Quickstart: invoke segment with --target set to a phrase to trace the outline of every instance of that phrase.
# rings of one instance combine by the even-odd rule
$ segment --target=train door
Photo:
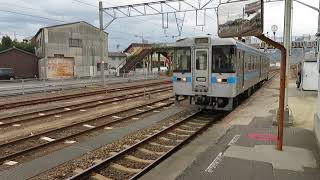
[[[259,80],[261,80],[262,74],[262,58],[260,55],[259,66]]]
[[[208,55],[209,50],[207,49],[195,49],[194,58],[195,56],[195,61],[193,61],[194,70],[193,77],[193,91],[196,92],[208,92],[209,84],[209,70],[208,72],[209,64],[209,60],[208,62],[209,54]]]
[[[244,77],[243,70],[244,72],[243,65],[244,61],[243,63],[242,53],[243,54],[242,50],[238,49],[237,50],[237,55],[238,53],[237,60],[237,80],[238,78],[237,87],[237,91],[241,92],[242,91],[243,83],[243,75]]]
[[[246,65],[245,58],[245,51],[241,51],[243,52],[242,57],[242,61],[241,59],[242,63],[242,70],[243,68],[242,75],[242,89],[244,89],[245,83],[245,74],[246,68],[245,70],[246,66],[245,63]]]

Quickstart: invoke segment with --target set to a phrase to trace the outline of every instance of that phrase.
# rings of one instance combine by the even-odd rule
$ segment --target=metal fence
[[[134,81],[145,80],[160,79],[158,72],[150,73],[141,73],[131,72],[127,74],[123,74],[119,76],[113,75],[105,75],[105,78],[102,78],[102,76],[96,77],[89,77],[66,79],[57,79],[53,80],[47,79],[27,79],[5,80],[0,80],[0,96],[4,97],[9,96],[29,94],[39,92],[61,91],[68,90],[76,88],[83,88],[92,86],[101,87],[105,84],[105,85],[117,83],[129,82]],[[105,79],[105,83],[103,83],[103,79]]]

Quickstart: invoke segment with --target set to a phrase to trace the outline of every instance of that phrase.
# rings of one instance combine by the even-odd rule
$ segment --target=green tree
[[[10,48],[15,47],[22,50],[29,52],[34,54],[34,45],[33,47],[31,43],[21,42],[16,41],[18,40],[13,40],[13,42],[9,36],[4,36],[1,41],[0,46],[0,51],[2,51]]]
[[[13,42],[9,36],[4,36],[1,41],[1,46],[2,50],[5,50],[11,48],[13,46]]]

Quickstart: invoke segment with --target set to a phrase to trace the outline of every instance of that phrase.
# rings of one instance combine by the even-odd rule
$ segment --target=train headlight
[[[218,78],[217,81],[217,83],[222,83],[222,79],[220,78]]]
[[[187,80],[187,78],[182,78],[182,81],[186,82]]]

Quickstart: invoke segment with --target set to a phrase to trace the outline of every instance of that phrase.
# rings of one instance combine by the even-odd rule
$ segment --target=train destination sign
[[[232,37],[259,36],[263,33],[263,0],[247,0],[243,1],[229,1],[225,3],[221,3],[218,7],[218,33],[219,37],[223,38]]]

